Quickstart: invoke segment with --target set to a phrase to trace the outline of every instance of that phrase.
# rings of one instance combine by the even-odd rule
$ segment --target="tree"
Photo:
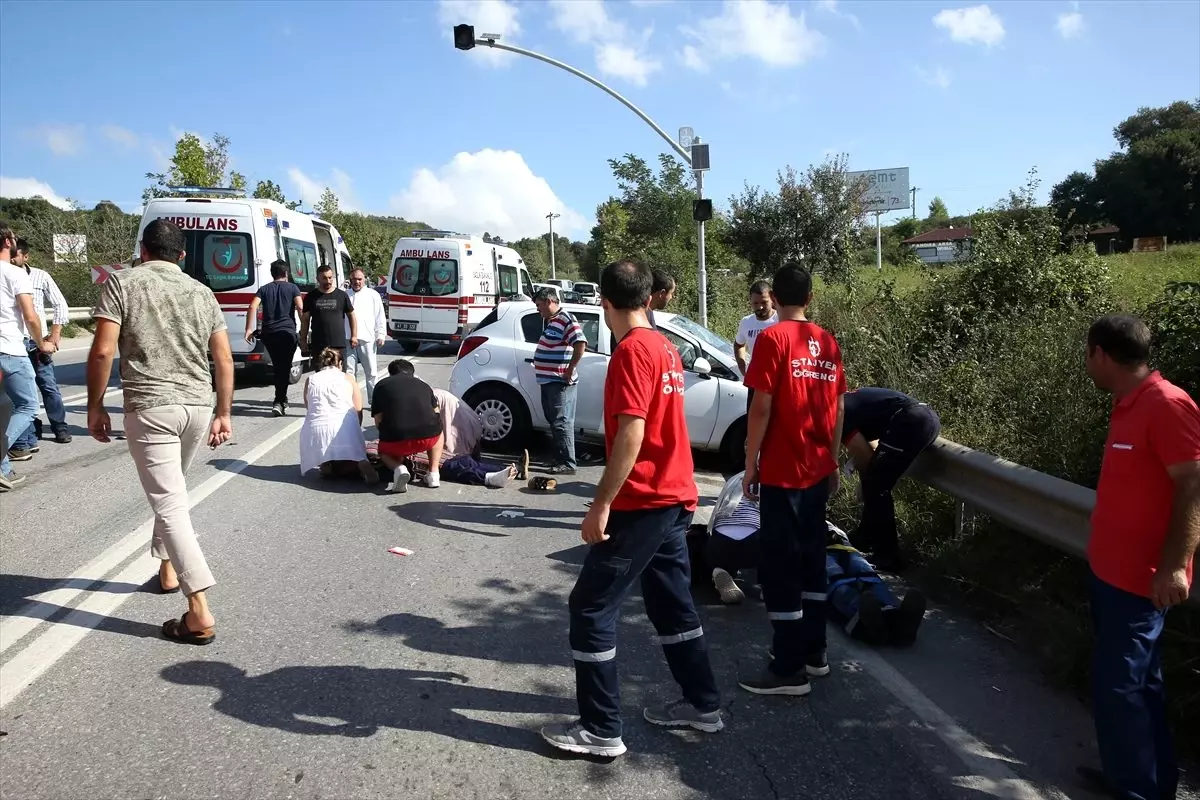
[[[929,204],[928,209],[929,213],[927,218],[931,221],[940,222],[948,221],[950,216],[946,205],[940,196],[935,196]]]
[[[340,213],[340,208],[338,199],[335,193],[328,187],[325,188],[320,199],[314,206],[314,210],[322,219],[333,221]]]
[[[170,186],[226,187],[244,192],[247,180],[241,173],[229,170],[228,137],[215,133],[211,142],[205,145],[196,134],[184,133],[178,141],[167,173],[146,173],[146,178],[153,182],[143,193],[143,201],[171,194]]]
[[[257,185],[252,196],[257,199],[261,199],[272,200],[281,204],[290,209],[294,210],[300,207],[301,203],[298,201],[288,201],[285,196],[281,188],[271,180],[260,180]]]
[[[1049,205],[1054,214],[1065,226],[1071,228],[1079,227],[1088,228],[1103,224],[1104,218],[1096,193],[1097,186],[1092,176],[1077,170],[1053,187],[1050,193]]]

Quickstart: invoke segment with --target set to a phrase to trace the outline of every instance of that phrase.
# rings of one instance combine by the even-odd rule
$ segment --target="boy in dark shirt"
[[[341,349],[344,365],[347,346],[358,347],[357,326],[351,299],[343,290],[334,287],[333,267],[322,265],[317,272],[318,288],[311,291],[304,298],[300,337],[301,352],[318,353],[325,348]],[[351,338],[347,341],[344,322],[348,318]]]
[[[296,328],[297,314],[304,312],[303,297],[299,288],[289,280],[289,266],[285,260],[276,260],[271,266],[272,282],[259,288],[247,311],[245,337],[248,343],[254,339],[258,310],[261,305],[263,317],[258,332],[268,353],[272,364],[275,393],[272,411],[274,416],[285,416],[288,402],[289,376],[298,341]]]
[[[440,411],[433,390],[416,376],[413,364],[405,359],[397,359],[388,364],[389,376],[376,386],[371,409],[379,434],[378,452],[381,461],[393,471],[393,482],[389,490],[395,492],[406,492],[411,475],[403,460],[422,451],[429,457],[430,470],[425,477],[425,486],[436,489],[440,484],[439,468],[444,441]]]

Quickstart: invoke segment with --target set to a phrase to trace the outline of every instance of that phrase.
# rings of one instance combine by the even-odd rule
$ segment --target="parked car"
[[[574,283],[573,290],[581,296],[583,303],[593,305],[600,305],[600,301],[599,284],[592,282],[579,281]]]
[[[533,364],[534,353],[545,324],[534,303],[512,302],[498,305],[462,343],[450,380],[449,390],[476,410],[483,423],[485,441],[500,450],[523,447],[531,430],[550,430],[542,410]],[[660,330],[678,349],[685,372],[685,409],[692,448],[703,451],[719,451],[735,466],[743,465],[745,453],[747,389],[743,386],[731,343],[682,315],[656,311],[655,318]],[[587,350],[578,367],[579,385],[576,414],[576,436],[582,440],[603,440],[604,430],[602,390],[610,357],[616,343],[605,322],[602,309],[589,305],[563,304],[579,322],[587,340]]]

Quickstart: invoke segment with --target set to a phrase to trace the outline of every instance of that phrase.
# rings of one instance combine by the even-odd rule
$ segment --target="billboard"
[[[909,167],[885,169],[847,172],[847,177],[852,183],[863,177],[868,183],[862,199],[863,210],[870,212],[882,212],[911,208],[909,173]]]

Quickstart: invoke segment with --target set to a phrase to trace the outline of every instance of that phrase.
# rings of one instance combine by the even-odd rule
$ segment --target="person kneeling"
[[[437,400],[431,387],[416,377],[414,365],[405,359],[397,359],[388,364],[389,377],[379,382],[375,389],[371,410],[379,433],[378,453],[381,461],[393,472],[393,482],[388,490],[395,492],[405,492],[412,476],[404,463],[405,459],[418,453],[426,453],[431,465],[423,483],[431,489],[440,486],[440,466],[444,439]]]
[[[378,474],[368,460],[361,426],[362,398],[358,384],[343,372],[342,352],[334,348],[323,348],[315,359],[316,372],[305,381],[304,391],[305,417],[300,434],[301,474],[317,467],[325,478],[346,476],[348,470],[357,471],[368,485],[378,482]]]

